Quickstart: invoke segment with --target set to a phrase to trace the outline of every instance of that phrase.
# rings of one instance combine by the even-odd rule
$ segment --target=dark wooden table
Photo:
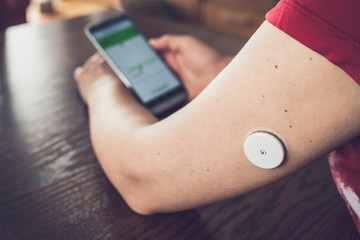
[[[72,75],[74,69],[93,53],[94,49],[85,37],[82,31],[83,26],[90,21],[100,19],[115,12],[108,12],[87,17],[50,23],[43,25],[23,25],[10,28],[4,33],[0,33],[0,239],[204,239],[288,239],[330,239],[355,240],[359,236],[344,203],[338,194],[331,177],[326,159],[320,160],[288,178],[243,196],[196,209],[172,214],[162,214],[146,217],[138,215],[131,211],[109,182],[98,164],[90,143],[86,108],[79,99]],[[235,53],[242,47],[246,40],[191,26],[154,18],[137,18],[136,22],[148,37],[159,36],[164,33],[182,33],[195,35],[226,54]]]

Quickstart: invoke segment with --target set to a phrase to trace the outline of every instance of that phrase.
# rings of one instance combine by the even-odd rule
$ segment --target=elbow
[[[161,201],[160,197],[157,197],[151,194],[148,190],[138,184],[127,184],[126,190],[122,189],[122,191],[119,191],[127,205],[131,209],[138,214],[145,216],[147,216],[163,212],[160,207],[160,203]]]
[[[132,199],[126,199],[125,197],[125,200],[129,208],[136,213],[143,216],[150,216],[156,214],[161,212],[159,211],[158,211],[150,204],[140,201],[137,198],[136,200]]]
[[[129,139],[128,145],[124,147],[120,159],[118,156],[108,161],[113,163],[107,165],[106,172],[108,177],[129,207],[138,214],[147,216],[159,213],[168,212],[172,211],[171,207],[167,206],[172,202],[169,198],[171,194],[168,187],[168,175],[163,173],[162,168],[159,168],[160,164],[154,164],[155,160],[149,161],[149,154],[144,154],[137,149],[144,149],[144,147],[136,147],[138,144],[131,144]]]
[[[114,182],[114,186],[123,198],[127,205],[135,212],[141,215],[147,216],[163,212],[162,206],[163,198],[164,194],[156,194],[162,191],[161,190],[159,184],[157,184],[156,174],[147,171],[143,171],[140,169],[138,167],[136,171],[132,171],[128,168],[126,173],[122,173],[120,180],[118,177],[118,181]]]

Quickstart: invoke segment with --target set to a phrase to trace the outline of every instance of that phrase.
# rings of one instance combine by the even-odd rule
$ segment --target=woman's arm
[[[270,24],[265,22],[228,66],[191,102],[182,109],[162,121],[158,121],[137,103],[100,60],[92,65],[88,63],[75,73],[82,95],[89,105],[91,134],[94,149],[105,172],[116,188],[135,211],[143,214],[177,211],[195,207],[241,194],[277,180],[297,170],[360,134],[360,88],[347,74],[318,54],[304,46]],[[286,140],[287,156],[286,161],[276,169],[270,170],[261,169],[251,164],[244,155],[243,146],[246,135],[260,128],[269,128]]]

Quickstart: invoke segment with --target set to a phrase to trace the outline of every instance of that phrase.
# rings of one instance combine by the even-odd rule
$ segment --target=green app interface
[[[120,22],[99,30],[97,30],[93,33],[99,44],[107,53],[115,64],[123,73],[131,83],[133,89],[145,104],[169,91],[178,87],[180,83],[175,76],[164,64],[150,47],[145,39],[132,24],[130,20],[124,20]]]

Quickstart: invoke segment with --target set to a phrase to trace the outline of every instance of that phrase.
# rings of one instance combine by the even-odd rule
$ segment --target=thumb
[[[148,40],[149,43],[155,50],[160,51],[166,50],[167,48],[166,44],[162,39],[158,38],[152,38]]]
[[[181,48],[181,44],[182,42],[181,37],[175,35],[167,34],[160,37],[161,38],[150,39],[149,42],[156,50],[161,51],[176,51],[180,49]]]

